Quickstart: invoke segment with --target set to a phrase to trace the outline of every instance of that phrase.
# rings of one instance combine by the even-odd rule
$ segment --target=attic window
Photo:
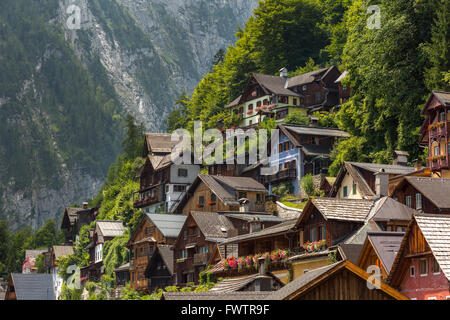
[[[307,90],[307,85],[303,85],[302,90],[305,91]]]
[[[220,229],[222,233],[226,233],[227,231],[227,229],[223,227],[220,228]]]
[[[420,275],[422,276],[426,276],[428,273],[428,260],[426,259],[421,259],[420,262]]]

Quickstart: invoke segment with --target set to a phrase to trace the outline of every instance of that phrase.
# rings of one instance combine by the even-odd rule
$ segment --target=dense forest
[[[336,114],[332,114],[333,125],[350,133],[351,138],[338,144],[333,153],[333,164],[330,168],[330,174],[335,175],[344,160],[384,162],[391,161],[392,150],[407,150],[410,154],[410,160],[422,158],[425,153],[417,146],[418,130],[422,122],[420,111],[432,90],[448,90],[450,86],[449,79],[450,66],[449,47],[449,0],[391,0],[387,1],[345,0],[267,0],[261,1],[244,28],[237,32],[238,40],[234,46],[230,46],[208,75],[203,78],[190,96],[182,95],[177,102],[179,107],[168,116],[168,130],[182,127],[192,129],[193,121],[201,120],[209,127],[216,127],[217,121],[229,115],[224,107],[238,96],[252,72],[274,74],[285,65],[290,71],[291,76],[325,66],[336,65],[341,71],[348,70],[349,76],[344,80],[352,89],[352,97]],[[380,29],[367,28],[367,23],[373,13],[367,12],[367,7],[376,3],[380,8]],[[229,117],[224,121],[232,123],[235,119]]]

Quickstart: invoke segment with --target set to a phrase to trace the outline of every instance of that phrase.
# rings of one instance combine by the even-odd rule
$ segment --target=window
[[[297,100],[295,97],[293,100],[293,105],[297,105]]]
[[[185,249],[181,250],[181,252],[180,259],[184,259],[187,258],[187,251],[188,250]]]
[[[247,198],[247,193],[245,192],[239,192],[239,199],[246,198]]]
[[[354,194],[355,196],[357,191],[356,184],[353,184],[353,188],[352,192],[353,196]]]
[[[415,277],[415,268],[416,267],[412,266],[410,268],[410,277]]]
[[[253,104],[250,104],[248,107],[248,111],[254,110],[253,109]]]
[[[343,196],[345,199],[348,195],[348,187],[346,186],[344,186],[343,191]]]
[[[303,85],[302,90],[305,91],[307,90],[307,85]]]
[[[317,93],[315,93],[315,98],[316,102],[320,102],[321,98],[321,93],[319,92]]]
[[[182,185],[175,185],[174,188],[174,192],[185,192],[186,190],[186,186]]]
[[[185,241],[186,240],[188,236],[188,232],[189,231],[185,230],[184,231],[183,237]]]
[[[417,193],[416,196],[416,210],[422,210],[422,195],[419,193]]]
[[[321,226],[320,229],[320,240],[326,240],[326,226]]]
[[[436,259],[434,259],[433,264],[433,274],[440,274],[440,267]]]
[[[258,194],[260,193],[256,194],[256,202],[258,203],[262,203],[264,201],[263,194]]]
[[[285,142],[284,143],[284,151],[288,151],[290,149],[290,145],[288,141],[287,141]]]
[[[445,121],[446,121],[446,114],[445,112],[441,112],[439,116],[439,120],[440,122]]]
[[[439,151],[439,147],[437,144],[435,147],[434,145],[433,151],[435,156],[437,156],[441,153]]]
[[[212,202],[216,202],[216,195],[213,193],[211,193],[211,200]]]
[[[262,103],[261,101],[258,101],[256,105],[258,107],[260,107]]]
[[[202,246],[200,249],[200,253],[205,253],[206,255],[209,251],[209,247],[207,246]]]
[[[310,229],[310,242],[318,241],[317,240],[317,228],[314,228]]]
[[[199,196],[199,202],[200,206],[204,206],[205,200],[204,196]]]
[[[419,265],[420,267],[420,275],[422,276],[426,276],[428,273],[428,263],[427,259],[420,259]]]
[[[409,194],[407,197],[406,195],[405,204],[409,207],[411,207],[411,197]]]
[[[168,185],[166,185],[165,190],[166,193],[169,193],[170,189],[170,186]]]
[[[188,175],[188,170],[186,169],[179,168],[178,171],[178,176],[181,177],[187,177]]]

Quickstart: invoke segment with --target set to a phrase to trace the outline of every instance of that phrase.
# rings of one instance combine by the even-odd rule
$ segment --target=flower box
[[[197,208],[202,208],[203,206],[203,205],[199,203],[197,204],[196,205]]]
[[[214,205],[217,203],[214,201],[208,201],[208,205]]]
[[[248,110],[247,113],[247,115],[249,115],[253,113],[253,110]]]

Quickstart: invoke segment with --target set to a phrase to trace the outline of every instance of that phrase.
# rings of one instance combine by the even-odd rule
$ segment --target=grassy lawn
[[[279,201],[283,204],[289,207],[299,209],[304,209],[305,206],[307,202],[298,203],[294,203],[286,201]]]

